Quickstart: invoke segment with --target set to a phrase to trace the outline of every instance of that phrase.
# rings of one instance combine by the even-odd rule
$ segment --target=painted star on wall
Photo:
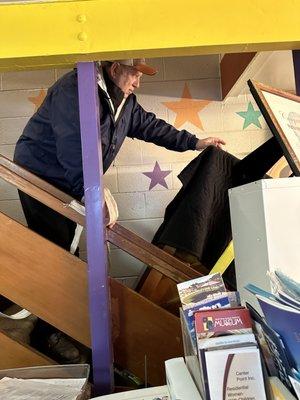
[[[159,184],[160,185],[168,189],[167,182],[166,184],[165,178],[172,172],[171,170],[163,171],[161,169],[157,161],[156,162],[154,168],[152,172],[143,172],[144,175],[151,179],[149,189],[150,190]]]
[[[187,84],[185,83],[184,89],[183,91],[181,100],[172,102],[162,102],[165,106],[177,114],[173,125],[177,128],[181,127],[185,122],[189,122],[202,130],[203,130],[203,126],[198,113],[206,107],[212,101],[204,100],[193,100]]]
[[[35,104],[35,112],[38,109],[44,100],[46,96],[46,91],[45,89],[41,89],[38,95],[34,97],[28,97],[28,100],[34,104]]]
[[[243,129],[247,128],[249,125],[253,124],[259,128],[262,128],[260,123],[259,121],[259,117],[262,115],[260,111],[258,110],[254,110],[254,108],[251,102],[249,102],[248,105],[247,111],[245,111],[237,112],[237,114],[243,118],[244,118],[244,120]]]

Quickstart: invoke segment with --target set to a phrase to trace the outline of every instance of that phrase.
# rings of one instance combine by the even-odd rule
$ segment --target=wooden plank
[[[156,290],[163,276],[162,274],[157,271],[152,269],[153,270],[146,271],[147,276],[146,276],[145,280],[141,284],[140,289],[137,289],[141,295],[142,295],[147,298],[152,300],[151,297]]]
[[[225,54],[222,58],[220,65],[221,79],[222,99],[224,99],[236,83],[247,67],[253,59],[257,52],[244,52],[246,53],[229,54]]]
[[[77,340],[90,347],[89,321],[87,287],[87,267],[85,263],[69,253],[0,213],[0,293]],[[155,305],[135,292],[111,279],[113,334],[115,345],[115,359],[118,364],[139,376],[144,377],[144,356],[147,355],[148,363],[149,382],[154,385],[164,383],[164,359],[182,355],[180,324],[179,319]]]
[[[129,370],[138,373],[143,379],[144,375],[140,375],[140,371],[145,371],[145,358],[147,363],[148,381],[153,385],[160,385],[165,383],[165,376],[164,361],[169,358],[178,357],[183,355],[182,341],[180,319],[144,298],[135,292],[115,281],[111,279],[111,293],[113,315],[116,317],[113,319],[114,335],[115,361],[122,366],[126,365]]]
[[[41,366],[47,365],[56,364],[54,361],[27,345],[21,343],[11,338],[0,330],[0,350],[1,354],[0,361],[0,369],[20,368],[24,367]]]
[[[171,280],[165,276],[154,270],[151,270],[142,284],[138,292],[152,302],[169,311],[176,315],[178,314],[178,309],[180,305],[177,287],[174,281]]]
[[[54,244],[0,213],[0,294],[8,298],[56,327],[85,345],[90,346],[89,329],[86,265],[86,263]]]

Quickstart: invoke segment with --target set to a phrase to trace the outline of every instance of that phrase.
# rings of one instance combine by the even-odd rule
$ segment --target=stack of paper
[[[6,377],[0,380],[0,398],[7,400],[76,400],[81,392],[86,380],[85,378],[75,379],[22,379]]]

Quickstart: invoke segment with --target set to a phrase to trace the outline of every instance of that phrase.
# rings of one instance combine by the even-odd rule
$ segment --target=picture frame
[[[294,175],[296,176],[300,176],[300,97],[295,95],[263,84],[249,79],[248,85],[253,96],[272,133],[279,143]]]

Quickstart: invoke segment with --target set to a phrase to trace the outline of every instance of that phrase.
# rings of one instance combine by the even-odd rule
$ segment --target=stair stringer
[[[88,302],[87,269],[86,263],[44,238],[1,213],[0,214],[0,294],[8,298],[87,346],[91,347]],[[112,329],[115,358],[115,362],[139,376],[143,378],[145,370],[145,359],[147,363],[147,380],[153,385],[159,385],[164,383],[164,363],[166,359],[182,355],[181,327],[179,319],[115,280],[111,278]]]

